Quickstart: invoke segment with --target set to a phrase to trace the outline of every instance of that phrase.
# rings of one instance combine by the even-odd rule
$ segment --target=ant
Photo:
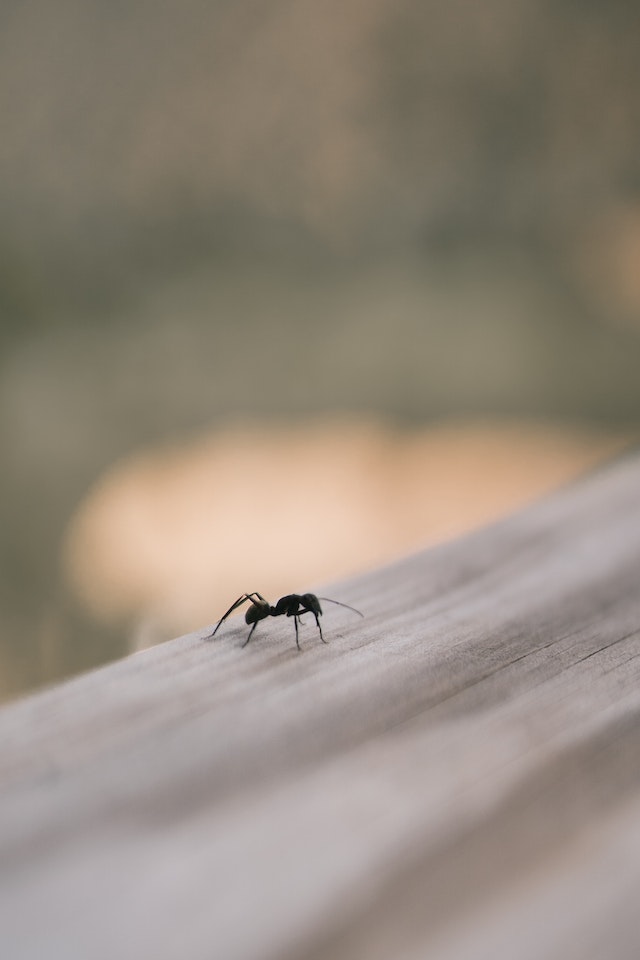
[[[283,615],[294,618],[296,642],[297,648],[301,650],[298,634],[298,620],[304,613],[313,613],[322,643],[327,643],[323,636],[319,618],[322,614],[322,609],[319,601],[324,600],[348,608],[362,617],[364,616],[360,611],[346,604],[327,598],[318,598],[315,594],[307,593],[303,595],[293,594],[287,595],[279,599],[274,607],[258,592],[242,594],[232,605],[218,622],[213,632],[203,639],[211,639],[225,620],[240,606],[248,600],[251,604],[245,614],[245,620],[247,624],[252,624],[249,634],[242,647],[246,646],[249,642],[258,622],[270,616],[275,617]]]

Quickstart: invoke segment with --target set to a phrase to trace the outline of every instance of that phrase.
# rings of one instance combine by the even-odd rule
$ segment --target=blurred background
[[[402,0],[234,0],[129,0],[4,0],[0,4],[0,697],[9,697],[159,640],[212,623],[243,591],[258,590],[273,599],[366,568],[494,518],[569,479],[635,440],[640,422],[640,9],[629,2]]]

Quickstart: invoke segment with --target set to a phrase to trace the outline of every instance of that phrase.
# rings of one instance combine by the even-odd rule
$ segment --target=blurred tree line
[[[637,55],[640,9],[627,2],[492,0],[476,5],[458,0],[339,0],[286,2],[54,0],[4,1],[0,11],[0,405],[3,633],[15,637],[18,660],[60,588],[55,567],[60,534],[79,497],[107,464],[144,444],[175,437],[241,414],[282,417],[358,409],[416,422],[456,415],[510,415],[636,423],[640,404],[640,59]]]

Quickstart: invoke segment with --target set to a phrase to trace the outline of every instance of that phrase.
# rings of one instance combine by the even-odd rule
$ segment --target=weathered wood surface
[[[484,958],[635,958],[640,949],[640,458],[629,457],[497,526],[330,589],[331,595],[362,608],[364,621],[328,604],[323,622],[331,645],[320,645],[310,624],[303,629],[303,653],[295,651],[291,621],[268,620],[243,651],[244,623],[232,619],[211,643],[191,634],[7,707],[0,714],[0,954],[12,960],[131,958],[222,960]]]

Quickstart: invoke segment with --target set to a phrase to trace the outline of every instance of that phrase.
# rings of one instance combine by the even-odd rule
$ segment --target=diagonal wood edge
[[[640,843],[640,458],[634,454],[487,530],[320,591],[366,611],[364,621],[336,608],[325,616],[326,647],[306,628],[301,655],[291,643],[290,623],[273,621],[242,651],[245,629],[232,619],[211,643],[204,629],[0,709],[0,921],[10,957],[310,957],[355,958],[441,956],[597,956],[604,937],[608,956],[621,956],[634,938]]]

